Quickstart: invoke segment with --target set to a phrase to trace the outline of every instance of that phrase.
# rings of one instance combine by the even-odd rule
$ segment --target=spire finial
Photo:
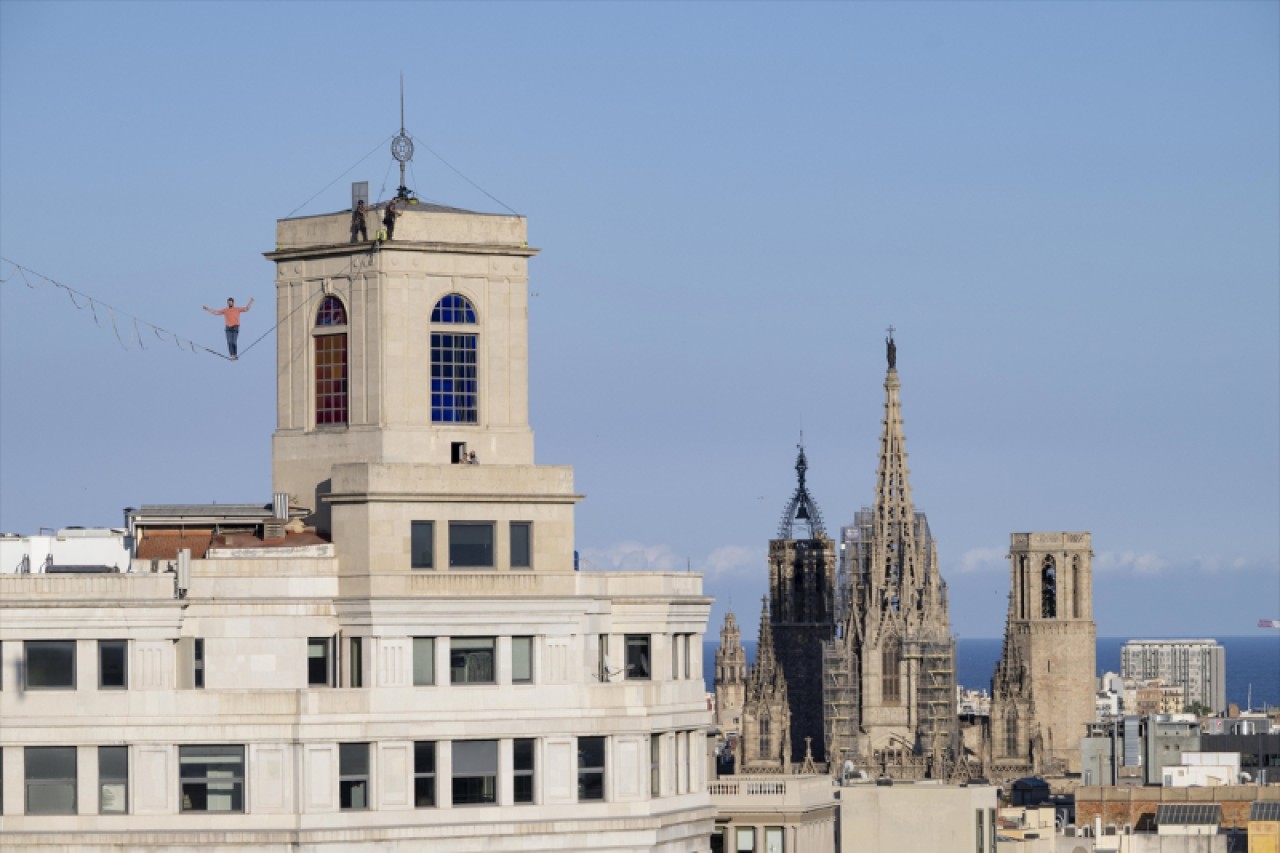
[[[391,146],[391,153],[394,159],[399,162],[400,174],[400,185],[397,191],[397,198],[406,199],[412,197],[406,185],[405,170],[406,165],[412,158],[414,151],[413,142],[405,130],[404,121],[404,97],[403,72],[400,76],[400,111],[401,125],[399,134],[392,139]]]
[[[893,335],[895,330],[892,324],[887,329],[888,335],[886,339],[887,357],[888,365],[889,369],[896,369],[896,344]]]

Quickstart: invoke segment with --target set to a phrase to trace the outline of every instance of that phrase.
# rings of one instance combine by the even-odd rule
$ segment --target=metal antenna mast
[[[400,185],[397,191],[397,198],[407,199],[412,196],[406,185],[405,166],[411,160],[414,152],[413,142],[406,132],[404,124],[404,95],[403,76],[401,72],[400,83],[400,116],[401,120],[400,133],[391,141],[391,151],[393,158],[399,162],[400,178]]]

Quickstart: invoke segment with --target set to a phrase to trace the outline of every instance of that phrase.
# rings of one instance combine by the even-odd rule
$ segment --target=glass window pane
[[[26,685],[28,689],[75,688],[75,641],[27,641],[25,645],[25,653]]]
[[[27,787],[27,814],[39,815],[76,814],[75,783],[45,783],[33,784],[29,783]]]
[[[99,687],[104,688],[127,688],[127,640],[101,640],[99,644]]]
[[[626,679],[650,679],[650,635],[628,635],[625,637],[626,673]]]
[[[532,681],[532,637],[512,637],[512,683],[527,683]]]
[[[478,683],[494,683],[494,637],[483,638],[452,638],[450,642],[450,658],[451,682],[455,684]]]
[[[516,804],[534,803],[534,739],[514,739],[513,744],[513,799]]]
[[[736,833],[736,843],[735,848],[738,853],[753,853],[755,845],[755,829],[752,827],[738,827]]]
[[[531,522],[510,522],[511,552],[511,568],[528,568],[531,564]]]
[[[328,654],[329,644],[329,638],[308,638],[308,685],[327,685],[329,674]]]
[[[765,853],[785,853],[784,848],[784,836],[782,827],[767,827],[765,830]]]
[[[26,747],[25,752],[25,763],[26,777],[28,781],[48,781],[72,779],[76,776],[76,747]]]
[[[473,567],[488,568],[493,567],[493,523],[451,522],[449,526],[450,542],[450,567]]]
[[[434,675],[434,638],[424,637],[414,637],[413,642],[413,684],[417,686],[430,685],[435,684]]]
[[[457,741],[452,744],[453,776],[451,785],[454,805],[493,803],[496,799],[497,741]]]
[[[434,567],[434,523],[429,521],[416,521],[411,523],[411,568],[418,569],[429,569]]]
[[[128,748],[124,746],[103,746],[98,749],[99,759],[99,768],[100,776],[105,779],[127,779],[127,754]]]
[[[99,770],[99,811],[105,814],[123,814],[127,812],[127,746],[104,746],[98,748]]]
[[[339,745],[339,771],[341,776],[358,776],[367,775],[369,771],[369,743],[345,743]]]

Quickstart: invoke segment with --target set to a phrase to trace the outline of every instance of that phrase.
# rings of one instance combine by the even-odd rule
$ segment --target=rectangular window
[[[680,670],[679,662],[680,642],[681,635],[674,633],[671,637],[670,655],[671,659],[671,676],[672,680],[678,679]]]
[[[315,336],[316,412],[316,425],[344,425],[348,423],[347,334],[330,334]]]
[[[784,831],[782,827],[766,827],[764,831],[765,835],[765,853],[785,853],[784,846]]]
[[[99,809],[101,814],[126,814],[128,810],[128,748],[124,746],[99,746],[98,751],[99,779]]]
[[[693,634],[685,634],[683,637],[683,664],[684,678],[688,679],[692,678],[692,656],[694,647],[692,642]]]
[[[434,523],[430,521],[413,521],[411,525],[411,569],[434,569]]]
[[[369,808],[370,743],[344,743],[339,745],[339,778],[340,810],[364,810]]]
[[[349,642],[349,665],[350,687],[355,688],[363,687],[363,637],[350,637]]]
[[[205,655],[204,640],[200,638],[195,638],[192,644],[193,665],[192,672],[193,679],[192,683],[195,688],[202,688],[205,686],[204,659]]]
[[[476,423],[478,419],[477,400],[477,334],[431,333],[431,418],[433,422]]]
[[[244,745],[219,745],[179,746],[181,812],[243,812],[244,762]]]
[[[434,807],[436,803],[436,742],[414,742],[414,795],[416,808]]]
[[[655,798],[660,796],[661,788],[661,760],[661,736],[657,734],[652,734],[649,739],[650,765],[650,796]]]
[[[329,656],[330,638],[324,637],[313,637],[308,639],[307,651],[308,673],[308,684],[312,686],[327,686],[330,682],[329,678],[330,668]]]
[[[513,744],[513,801],[517,804],[530,804],[534,802],[535,739],[514,739]]]
[[[986,840],[984,826],[984,809],[976,809],[976,849],[977,853],[985,853],[985,846]]]
[[[607,634],[600,634],[598,637],[598,680],[602,682],[608,682],[611,677],[609,666],[609,638]]]
[[[26,688],[31,690],[54,689],[76,689],[76,642],[71,640],[59,641],[28,641],[24,643],[25,657]]]
[[[735,850],[738,853],[754,853],[755,847],[755,827],[738,827],[736,830],[736,841]]]
[[[496,779],[498,764],[498,742],[494,740],[482,741],[456,741],[452,743],[452,799],[454,805],[490,804],[496,802]]]
[[[435,653],[434,637],[413,637],[413,685],[418,686],[435,685],[434,673]]]
[[[452,638],[450,642],[450,658],[451,680],[452,684],[494,684],[494,638],[490,637],[466,638]]]
[[[988,809],[988,819],[989,853],[997,853],[998,828],[997,827],[997,813],[995,807]]]
[[[512,568],[529,568],[531,564],[531,530],[532,524],[528,522],[510,522],[510,539],[511,551],[510,564]]]
[[[100,640],[98,644],[99,662],[99,689],[127,689],[127,640]]]
[[[605,737],[579,737],[577,741],[578,749],[578,801],[605,800]]]
[[[512,683],[530,683],[533,679],[532,669],[533,665],[533,637],[512,637],[511,642],[512,656]]]
[[[24,752],[26,795],[26,813],[32,815],[65,815],[77,813],[77,763],[76,746],[66,747],[25,747]]]
[[[650,635],[625,635],[625,661],[626,667],[625,678],[633,680],[646,680],[650,678]]]
[[[449,522],[449,559],[451,567],[464,568],[492,568],[494,564],[493,552],[494,524],[489,522]]]

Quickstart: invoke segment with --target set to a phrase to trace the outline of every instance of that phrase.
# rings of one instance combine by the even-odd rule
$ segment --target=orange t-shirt
[[[248,310],[248,307],[241,307],[237,306],[217,310],[213,313],[225,316],[225,325],[228,327],[238,327],[240,323],[240,314]]]

